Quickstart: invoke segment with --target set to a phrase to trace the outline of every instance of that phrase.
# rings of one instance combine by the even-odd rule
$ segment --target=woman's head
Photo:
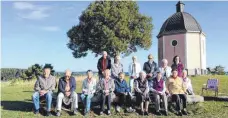
[[[181,63],[180,58],[177,54],[173,59],[173,63],[178,64],[180,61]]]
[[[115,56],[114,63],[119,63],[120,61],[120,56]]]
[[[186,78],[187,76],[187,70],[183,70],[182,73],[183,71],[183,78]]]
[[[87,72],[87,76],[88,78],[92,78],[93,74],[92,70],[88,70]]]
[[[159,81],[162,77],[162,76],[161,72],[157,72],[157,78]]]
[[[120,80],[123,80],[125,77],[125,73],[124,72],[120,72],[118,75]]]
[[[175,67],[172,71],[172,75],[175,79],[178,75],[178,71]]]

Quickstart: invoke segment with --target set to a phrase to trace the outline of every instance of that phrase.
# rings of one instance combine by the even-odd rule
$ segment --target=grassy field
[[[35,116],[32,111],[33,105],[31,100],[31,96],[33,92],[33,89],[34,81],[27,82],[17,81],[13,81],[9,82],[2,82],[1,85],[1,117],[4,118],[18,118],[45,117],[42,115]],[[192,104],[187,106],[189,114],[187,117],[192,118],[226,118],[228,114],[228,102],[222,101],[206,101],[202,103]],[[209,77],[214,78],[218,78],[220,82],[219,89],[219,96],[228,96],[228,76],[200,76],[196,77],[191,77],[194,90],[195,94],[201,94],[201,89],[202,85],[206,82]],[[142,117],[134,113],[129,114],[121,112],[120,114],[115,114],[114,109],[113,107],[112,109],[112,115],[111,117],[132,117]],[[81,92],[81,80],[85,77],[77,77],[77,92]],[[71,117],[67,112],[63,111],[62,112],[62,116],[60,116],[64,118]],[[213,96],[214,94],[215,93],[209,91],[204,94],[207,96]],[[169,116],[167,117],[176,117],[175,113],[169,112]],[[92,112],[89,117],[99,117],[99,116]],[[80,112],[76,117],[83,117]],[[156,116],[155,116],[151,113],[149,117],[158,117]],[[111,116],[105,116],[105,115],[101,117],[109,117]],[[153,108],[149,109],[153,111]],[[82,109],[79,110],[82,111]],[[54,117],[56,116],[51,116]]]

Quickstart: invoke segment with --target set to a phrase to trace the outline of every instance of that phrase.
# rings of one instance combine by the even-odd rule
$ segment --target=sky
[[[89,53],[87,57],[76,59],[73,56],[71,50],[66,47],[69,40],[66,33],[71,27],[79,23],[78,19],[84,9],[85,10],[90,3],[89,1],[56,2],[52,1],[47,2],[43,1],[35,2],[10,2],[3,1],[1,8],[2,13],[1,16],[1,68],[27,68],[36,63],[44,65],[46,63],[51,63],[56,71],[63,71],[66,69],[70,69],[73,71],[85,71],[89,69],[96,71],[97,60],[100,56],[96,58],[94,54]],[[225,66],[226,72],[228,69],[228,56],[227,52],[228,48],[228,14],[226,13],[228,10],[228,2],[209,2],[185,1],[185,7],[184,11],[190,13],[200,24],[206,36],[206,53],[207,67],[212,67],[219,65]],[[156,37],[164,21],[169,17],[176,12],[176,6],[177,1],[164,1],[160,2],[152,1],[138,1],[139,8],[139,12],[153,18],[152,23],[154,26],[152,33],[152,47],[148,50],[144,50],[142,49],[135,53],[134,53],[127,57],[120,59],[124,67],[124,71],[128,71],[128,66],[131,61],[131,57],[135,54],[138,58],[138,60],[142,65],[147,59],[148,54],[153,54],[157,63],[158,52],[157,54],[158,49],[157,44],[158,42]]]

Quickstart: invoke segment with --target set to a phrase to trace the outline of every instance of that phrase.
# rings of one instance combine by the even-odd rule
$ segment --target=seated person
[[[88,70],[87,73],[87,77],[88,78],[84,79],[82,86],[82,91],[81,98],[85,107],[84,111],[84,115],[87,115],[88,112],[89,114],[91,102],[92,97],[93,97],[96,90],[96,80],[97,79],[93,78],[93,72],[90,70]]]
[[[140,103],[141,109],[141,115],[149,115],[148,112],[149,100],[150,102],[149,93],[149,89],[148,80],[146,78],[146,73],[143,71],[142,70],[139,74],[139,78],[137,78],[134,82],[134,86],[136,97],[137,104],[138,103]],[[144,102],[145,104],[145,109],[144,106]]]
[[[76,92],[75,91],[76,87],[76,83],[75,78],[71,76],[71,72],[70,70],[66,70],[65,72],[65,76],[60,78],[59,81],[58,86],[58,90],[57,103],[56,108],[57,112],[56,115],[59,116],[61,115],[61,111],[62,103],[66,104],[64,105],[70,105],[71,103],[71,110],[74,116],[75,115],[77,114],[78,102],[78,97]]]
[[[118,112],[120,112],[120,107],[124,107],[123,106],[125,103],[126,105],[128,108],[127,107],[127,112],[133,112],[136,110],[132,109],[131,104],[131,97],[129,93],[130,92],[130,88],[129,88],[125,79],[125,75],[122,71],[121,73],[120,71],[118,79],[115,80],[115,91],[114,91],[116,95],[116,97],[117,95],[119,99],[117,103],[116,110]]]
[[[177,108],[176,108],[178,113],[177,114],[177,115],[182,116],[182,112],[185,115],[187,115],[186,105],[187,105],[186,88],[184,85],[182,78],[178,77],[178,71],[177,69],[173,69],[172,72],[172,76],[168,79],[166,83],[167,91],[170,95],[171,93],[172,101],[175,101],[176,103]],[[183,104],[183,108],[181,111],[181,102]]]
[[[188,95],[194,95],[192,86],[191,81],[191,79],[187,77],[187,71],[185,70],[183,70],[183,77],[182,77],[185,87],[187,88],[186,91]]]
[[[114,92],[115,88],[114,79],[113,80],[110,76],[110,70],[108,69],[107,68],[104,72],[104,78],[103,78],[98,82],[97,87],[97,91],[100,92],[101,92],[102,96],[101,100],[102,98],[101,108],[100,115],[103,115],[104,110],[104,106],[107,100],[108,105],[107,103],[107,112],[108,110],[107,114],[110,115],[111,115],[110,108],[111,110],[111,102],[114,95],[115,97]]]
[[[46,114],[47,116],[51,116],[51,108],[52,98],[52,94],[55,89],[56,83],[55,77],[50,74],[51,70],[51,68],[49,67],[44,67],[43,71],[43,75],[39,76],[38,77],[34,87],[35,92],[32,97],[33,102],[35,109],[34,113],[37,114],[39,113],[40,105],[40,97],[44,96],[46,101],[47,112]]]
[[[161,115],[160,108],[160,103],[161,99],[162,99],[164,106],[165,110],[165,114],[167,117],[168,113],[167,102],[167,97],[165,91],[166,91],[165,82],[162,78],[162,74],[161,72],[157,72],[157,77],[153,79],[152,83],[150,85],[150,90],[152,93],[155,99],[155,105],[156,113],[157,115]]]

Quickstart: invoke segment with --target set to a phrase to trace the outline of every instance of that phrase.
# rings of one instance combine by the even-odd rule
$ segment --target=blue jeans
[[[35,92],[32,97],[35,109],[35,110],[39,110],[40,106],[40,96],[39,92]],[[47,111],[51,111],[52,96],[52,92],[50,91],[48,92],[44,95],[46,99],[46,103]]]
[[[93,94],[89,95],[81,94],[81,98],[85,107],[86,112],[88,112],[90,109],[91,104],[91,100],[94,95]]]

